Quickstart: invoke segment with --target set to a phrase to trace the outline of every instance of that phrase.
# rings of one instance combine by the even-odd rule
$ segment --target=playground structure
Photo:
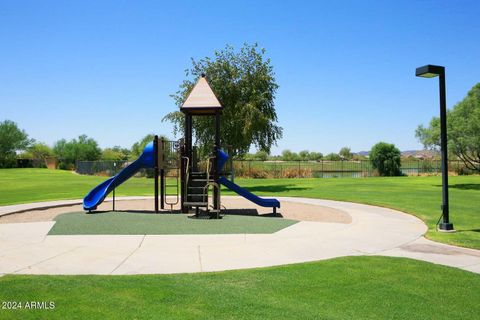
[[[271,207],[275,215],[281,203],[276,199],[266,199],[257,196],[226,178],[225,166],[230,157],[221,148],[221,141],[220,132],[222,107],[207,81],[205,75],[202,75],[195,85],[180,109],[185,115],[184,137],[177,141],[168,141],[157,137],[145,147],[140,157],[115,175],[94,188],[83,198],[83,208],[88,211],[95,210],[104,200],[110,192],[137,173],[141,168],[154,168],[154,201],[156,213],[168,205],[173,212],[173,206],[180,204],[181,212],[188,213],[193,209],[197,217],[220,218],[222,210],[221,197],[221,184],[243,197],[262,207]],[[193,145],[193,116],[214,117],[215,125],[215,133],[213,151],[206,161],[205,166],[201,168],[195,147]],[[168,188],[176,190],[173,194],[167,194]],[[212,193],[212,203],[209,203],[209,193]]]

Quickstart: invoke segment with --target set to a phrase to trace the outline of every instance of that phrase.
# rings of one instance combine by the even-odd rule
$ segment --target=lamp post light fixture
[[[442,180],[442,207],[441,205],[443,219],[439,226],[439,231],[454,231],[453,225],[449,220],[449,206],[448,183],[448,170],[447,147],[446,105],[445,67],[441,66],[431,65],[426,65],[416,69],[416,76],[418,77],[431,78],[439,76],[440,111],[441,158]]]

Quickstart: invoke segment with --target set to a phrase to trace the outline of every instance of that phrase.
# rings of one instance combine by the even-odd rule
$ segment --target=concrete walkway
[[[422,238],[427,229],[422,221],[413,216],[390,209],[344,202],[298,198],[278,198],[282,202],[295,202],[329,207],[347,212],[352,218],[352,224],[329,223],[302,221],[273,234],[191,235],[114,235],[46,236],[55,222],[39,222],[0,224],[0,274],[150,274],[216,271],[271,266],[327,259],[344,256],[375,255],[406,257],[459,268],[480,274],[480,251],[441,244]],[[14,210],[28,210],[28,204],[21,207],[8,206],[10,211],[0,206],[0,214],[6,214]],[[36,203],[31,208],[38,208],[41,204]],[[48,205],[62,205],[57,201]],[[79,202],[65,201],[69,205]]]

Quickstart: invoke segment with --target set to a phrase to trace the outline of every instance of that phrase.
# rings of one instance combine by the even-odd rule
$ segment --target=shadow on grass
[[[466,190],[480,190],[480,184],[449,184],[449,188],[455,189]],[[442,185],[434,185],[437,187],[442,187]]]
[[[480,232],[480,229],[457,229],[456,232]]]
[[[311,188],[301,187],[299,187],[293,184],[280,184],[278,185],[271,185],[263,186],[261,185],[245,187],[244,188],[253,193],[257,192],[274,193],[280,192],[297,191],[307,190]]]

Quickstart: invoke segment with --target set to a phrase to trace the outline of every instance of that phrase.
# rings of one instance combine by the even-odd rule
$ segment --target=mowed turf
[[[268,268],[211,273],[169,275],[99,276],[24,276],[8,275],[0,278],[0,301],[41,301],[54,302],[55,310],[0,310],[0,319],[317,319],[478,319],[480,312],[480,277],[476,274],[456,269],[408,259],[380,257],[347,257],[330,260]]]
[[[239,216],[230,215],[226,216],[221,219],[210,220],[202,219],[195,219],[182,214],[160,214],[129,212],[110,212],[91,214],[83,212],[76,213],[68,213],[55,217],[56,223],[50,231],[48,235],[99,235],[106,234],[127,235],[150,234],[157,235],[180,234],[264,234],[273,233],[296,223],[296,221],[273,217]]]
[[[108,177],[79,175],[73,172],[61,170],[35,169],[26,168],[28,169],[0,169],[0,205],[6,205],[42,201],[70,199],[81,199],[92,189],[97,185],[109,178]],[[118,195],[153,195],[153,179],[139,178],[131,178],[123,186],[119,187],[116,191]]]
[[[305,197],[357,202],[387,207],[403,211],[418,216],[430,227],[426,237],[434,240],[456,245],[480,249],[480,175],[450,177],[450,215],[457,232],[448,234],[436,232],[436,223],[441,214],[441,177],[398,177],[307,179],[235,179],[236,183],[259,195]],[[2,169],[0,173],[0,205],[60,199],[80,199],[96,185],[106,179],[105,177],[81,176],[65,171],[41,169]],[[116,189],[118,196],[137,195],[153,195],[153,179],[132,178]],[[222,194],[235,194],[226,189]]]

